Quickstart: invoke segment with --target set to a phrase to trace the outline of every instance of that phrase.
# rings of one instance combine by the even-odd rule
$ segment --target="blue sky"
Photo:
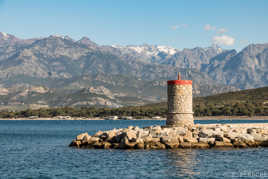
[[[80,39],[83,35],[102,45],[110,45],[114,44],[127,45],[152,44],[165,45],[181,49],[185,48],[206,47],[216,43],[224,48],[234,48],[239,50],[250,43],[263,43],[268,42],[268,0],[158,0],[0,0],[0,31],[10,33],[22,38],[42,37],[57,34],[68,35],[75,39]]]

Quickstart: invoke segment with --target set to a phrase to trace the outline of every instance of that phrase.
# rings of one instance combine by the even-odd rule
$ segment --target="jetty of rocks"
[[[194,124],[194,121],[192,109],[192,80],[181,80],[180,75],[178,75],[178,80],[174,80],[168,81],[168,110],[166,124],[165,126],[151,126],[143,128],[130,126],[124,129],[115,129],[107,131],[100,131],[91,136],[87,133],[83,133],[77,136],[76,139],[71,142],[70,146],[80,148],[109,149],[165,149],[188,148],[207,148],[230,147],[244,148],[245,147],[260,147],[258,146],[268,147],[268,124],[224,124],[206,125]]]
[[[238,148],[255,147],[268,147],[268,124],[217,124],[212,125],[196,125],[190,128],[184,127],[153,126],[142,128],[130,126],[124,129],[115,129],[107,131],[100,131],[91,136],[86,133],[81,134],[76,137],[76,139],[71,142],[70,146],[81,148],[108,149],[166,149],[189,148],[209,148],[232,147]]]

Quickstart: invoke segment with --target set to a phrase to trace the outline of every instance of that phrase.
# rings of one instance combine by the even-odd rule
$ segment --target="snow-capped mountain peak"
[[[73,41],[74,40],[67,35],[63,35],[55,34],[54,35],[50,35],[49,37],[54,38],[59,38]]]
[[[4,32],[0,32],[0,37],[4,39],[8,39],[9,37],[9,35],[8,34]]]
[[[1,35],[5,37],[9,36],[8,35],[8,34],[4,32],[0,32]]]
[[[158,50],[162,52],[166,53],[170,55],[173,55],[179,50],[171,47],[163,46],[157,46]]]
[[[150,56],[155,56],[159,54],[160,53],[165,53],[167,55],[173,55],[180,50],[171,47],[160,45],[132,45],[124,46],[116,45],[112,45],[112,47],[119,49],[122,51],[126,51],[129,52],[131,51],[136,53],[145,55]]]

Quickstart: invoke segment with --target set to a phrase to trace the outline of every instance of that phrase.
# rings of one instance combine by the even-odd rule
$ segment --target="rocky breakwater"
[[[268,125],[264,124],[263,125],[245,124],[231,124],[233,125],[225,124],[218,124],[214,125],[196,125],[190,128],[158,126],[153,126],[142,128],[130,126],[124,129],[115,129],[107,131],[100,131],[91,136],[87,133],[83,133],[77,136],[70,144],[70,147],[100,149],[165,149],[188,148],[208,148],[231,147],[237,148],[256,147],[268,147]]]

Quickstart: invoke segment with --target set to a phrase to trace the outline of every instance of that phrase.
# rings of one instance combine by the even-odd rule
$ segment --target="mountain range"
[[[16,108],[28,107],[32,108],[66,106],[89,106],[118,107],[128,105],[138,105],[166,100],[166,80],[175,79],[179,71],[184,79],[193,79],[193,91],[195,96],[204,96],[223,92],[267,86],[268,82],[268,44],[250,44],[239,52],[233,49],[228,50],[215,46],[204,48],[197,47],[192,49],[184,49],[180,50],[175,48],[157,45],[135,45],[121,46],[117,45],[105,46],[97,44],[86,37],[76,40],[67,36],[53,35],[44,38],[22,39],[6,33],[0,32],[0,100],[2,109],[9,107]]]

